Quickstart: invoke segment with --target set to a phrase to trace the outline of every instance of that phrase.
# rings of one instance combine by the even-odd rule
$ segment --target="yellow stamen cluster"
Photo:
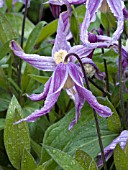
[[[67,54],[67,51],[65,50],[60,50],[54,54],[54,59],[57,65],[61,63],[62,62],[64,62],[64,60]]]
[[[88,77],[92,77],[95,73],[95,70],[93,66],[89,64],[84,64],[84,67]]]

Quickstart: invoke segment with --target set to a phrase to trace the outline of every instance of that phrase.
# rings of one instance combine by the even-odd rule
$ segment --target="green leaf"
[[[107,106],[111,109],[113,113],[112,116],[108,117],[108,127],[110,131],[117,132],[117,133],[121,131],[121,124],[119,116],[115,108],[111,102],[110,102],[108,98],[98,97],[98,101],[102,104],[106,105]]]
[[[128,167],[128,159],[124,152],[118,143],[114,151],[114,161],[116,169],[117,170],[126,170]]]
[[[39,37],[36,43],[37,45],[44,41],[44,40],[56,32],[58,21],[59,20],[55,20],[51,22],[50,23],[43,27]]]
[[[76,16],[77,14],[75,10],[74,9],[74,13],[73,11],[71,18],[70,19],[70,26],[71,32],[73,36],[75,43],[76,44],[80,44],[80,33],[79,28],[78,17]]]
[[[7,110],[11,99],[11,96],[7,93],[8,92],[4,90],[0,90],[0,112],[3,111]]]
[[[81,150],[77,150],[76,153],[76,159],[84,169],[85,170],[98,170],[98,169],[94,160],[92,159],[94,158],[92,158],[85,152]]]
[[[107,32],[109,30],[110,26],[110,24],[106,14],[102,13],[101,14],[101,21],[103,26],[106,30]]]
[[[36,87],[37,89],[37,85],[34,80],[30,78],[29,74],[32,73],[38,74],[38,70],[32,67],[30,64],[23,62],[23,65],[22,66],[24,67],[21,81],[21,88],[24,93],[28,93],[35,89]]]
[[[3,130],[5,125],[5,119],[0,119],[0,130]]]
[[[38,39],[41,32],[43,25],[44,27],[45,22],[43,21],[41,22],[39,22],[35,28],[34,28],[29,37],[26,43],[25,49],[24,49],[26,53],[31,53],[34,48],[35,45],[37,40]]]
[[[14,30],[17,35],[21,35],[22,24],[23,20],[23,15],[22,15],[18,13],[10,13],[6,14],[7,19],[10,21],[11,25],[11,26]],[[27,38],[28,38],[31,32],[34,28],[34,24],[31,22],[26,18],[25,27],[24,37]],[[13,39],[15,38],[10,38]]]
[[[31,139],[31,146],[32,148],[40,159],[41,156],[41,146],[37,144],[34,140]]]
[[[68,129],[68,127],[71,122],[75,116],[75,110],[73,109],[62,119],[58,122],[49,127],[46,132],[44,137],[43,144],[46,145],[59,149],[71,155],[75,156],[75,151],[78,149],[88,153],[90,156],[94,158],[100,151],[98,140],[97,133],[95,125],[95,121],[93,119],[93,115],[92,108],[87,104],[86,103],[84,107],[82,110],[81,116],[78,122],[73,128],[70,132]],[[99,120],[104,148],[107,145],[118,135],[113,132],[109,131],[107,125],[107,121],[108,120],[100,118]],[[44,149],[42,151],[43,158],[42,156],[41,164],[42,163],[50,159],[49,155],[48,155]]]
[[[4,56],[8,55],[6,54],[9,53],[11,50],[9,46],[10,41],[6,42],[3,46],[0,47],[0,61]]]
[[[44,165],[41,165],[39,166],[34,170],[45,170],[44,167]]]
[[[127,157],[128,160],[128,141],[125,146],[124,151]]]
[[[76,160],[66,153],[58,149],[48,146],[44,146],[44,147],[53,159],[57,162],[59,166],[63,168],[63,170],[72,170],[70,169],[77,170],[84,170],[83,168]]]
[[[0,11],[0,39],[2,43],[3,44],[7,43],[6,42],[15,38],[15,34],[13,28],[10,23],[10,19],[9,21],[6,16],[2,13]]]
[[[34,169],[38,166],[37,165],[35,161],[31,154],[25,149],[24,150],[23,155],[21,163],[21,169],[24,170],[30,169],[31,170],[36,170]]]
[[[32,74],[29,74],[29,76],[33,78],[35,80],[43,84],[44,84],[48,81],[49,77],[44,76],[40,76]]]
[[[20,167],[23,151],[25,147],[28,152],[30,149],[30,144],[29,133],[28,128],[26,122],[24,122],[20,124],[14,125],[13,123],[21,119],[22,117],[22,113],[21,108],[15,96],[13,96],[11,101],[7,112],[5,128],[4,133],[4,142],[7,154],[8,154],[9,159],[12,164],[16,169],[20,169]]]

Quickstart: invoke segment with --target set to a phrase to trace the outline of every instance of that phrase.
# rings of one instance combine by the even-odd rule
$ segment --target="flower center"
[[[84,66],[86,73],[88,77],[92,77],[95,73],[95,71],[94,67],[90,64],[84,64]]]
[[[65,50],[60,50],[54,54],[54,59],[57,65],[61,63],[62,62],[64,62],[64,60],[67,54],[67,51]]]

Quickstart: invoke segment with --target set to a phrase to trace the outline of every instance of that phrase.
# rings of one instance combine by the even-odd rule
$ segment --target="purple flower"
[[[74,4],[82,4],[86,2],[86,0],[55,0],[57,1],[53,0],[49,0],[48,3],[50,4],[50,8],[52,13],[55,18],[59,18],[59,15],[61,11],[61,6],[63,5],[67,5],[67,8],[70,14],[71,11],[71,5]]]
[[[117,40],[118,40],[118,39],[123,31],[124,21],[123,9],[124,7],[124,2],[120,0],[106,0],[110,9],[114,15],[117,19],[117,28],[112,37],[113,38],[108,38],[102,35],[101,34],[100,38],[106,40],[106,42],[110,42],[108,43],[109,45],[112,44]],[[91,45],[91,43],[89,43],[88,38],[88,29],[90,25],[90,23],[95,21],[96,17],[96,14],[99,8],[101,7],[103,0],[87,0],[86,5],[86,12],[84,20],[82,25],[81,32],[81,39],[83,43],[87,45]]]
[[[62,89],[66,89],[67,92],[71,97],[74,101],[76,110],[76,115],[74,119],[71,123],[69,127],[70,130],[78,120],[80,116],[80,111],[85,101],[86,100],[90,105],[99,115],[103,117],[107,117],[112,115],[111,109],[106,106],[99,104],[96,98],[92,93],[92,92],[88,90],[84,87],[83,81],[83,76],[80,68],[78,64],[73,63],[77,60],[72,56],[65,64],[65,58],[67,54],[71,53],[75,53],[81,57],[84,57],[90,54],[92,50],[92,48],[87,48],[81,45],[76,46],[72,47],[70,45],[68,41],[67,43],[66,37],[69,32],[69,19],[68,12],[65,12],[60,14],[58,25],[57,33],[54,46],[52,50],[52,57],[46,57],[33,54],[25,54],[18,44],[14,41],[11,42],[11,49],[13,50],[14,54],[27,62],[38,69],[46,71],[54,71],[52,75],[45,85],[44,90],[41,94],[33,94],[27,97],[34,101],[45,100],[43,109],[37,110],[27,117],[18,121],[17,123],[19,123],[25,121],[34,121],[39,117],[48,113],[52,108],[56,102],[60,94]],[[87,62],[94,65],[95,65],[91,59]],[[86,63],[86,58],[85,61]]]
[[[104,149],[105,157],[106,161],[110,158],[113,153],[114,150],[117,144],[119,144],[123,150],[128,140],[128,130],[123,130],[125,131],[122,131],[120,135],[115,139],[113,140],[111,144],[110,144]],[[103,164],[102,158],[101,157],[101,153],[99,153],[98,156],[98,167],[102,166]]]

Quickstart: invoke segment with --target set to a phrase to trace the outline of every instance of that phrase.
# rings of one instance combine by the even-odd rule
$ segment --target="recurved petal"
[[[82,113],[80,113],[82,106],[83,108],[84,103],[84,99],[79,93],[79,91],[75,90],[74,97],[74,102],[76,111],[75,112],[75,117],[70,124],[68,128],[70,131],[76,123],[77,123],[79,118],[80,118],[80,114]]]
[[[44,100],[46,98],[49,91],[50,86],[51,82],[51,78],[52,79],[51,77],[46,83],[44,86],[44,91],[42,93],[38,94],[27,95],[27,98],[28,96],[31,100],[36,101]]]
[[[60,0],[49,0],[49,3],[58,5],[62,5],[66,4],[64,5],[73,4],[82,4],[86,2],[86,0],[62,0],[64,1]]]
[[[79,91],[79,93],[90,105],[101,117],[108,117],[112,115],[112,113],[111,109],[106,106],[99,104],[96,98],[92,93],[91,91],[86,89],[83,85],[82,81],[82,77],[80,73],[79,69],[75,64],[71,63],[68,64],[69,68],[69,74],[73,81],[74,81],[75,85],[77,91]]]
[[[58,5],[50,4],[50,9],[52,13],[55,18],[59,18],[60,12],[61,12],[61,8],[60,5]]]
[[[38,110],[37,110],[27,117],[18,121],[19,122],[13,123],[16,124],[20,123],[24,121],[32,122],[34,121],[41,116],[42,116],[48,113],[52,108],[56,102],[65,83],[67,79],[68,75],[68,71],[67,66],[63,63],[62,63],[58,65],[55,70],[51,78],[51,83],[49,89],[49,93],[48,91],[47,97],[44,103],[44,107],[42,109]]]
[[[67,11],[62,13],[61,13],[59,17],[57,32],[57,34],[55,40],[54,46],[52,52],[52,56],[54,57],[55,52],[59,52],[57,51],[62,50],[69,51],[70,47],[70,45],[68,41],[66,39],[67,35],[69,35],[70,29],[69,15]]]
[[[120,135],[112,141],[112,143],[107,146],[104,150],[105,156],[106,161],[109,159],[113,152],[117,144],[119,144],[123,150],[128,140],[128,130],[123,130],[125,131],[122,131]],[[98,156],[98,167],[102,166],[103,164],[102,158],[101,157],[101,153],[99,153]]]
[[[112,40],[113,41],[119,40],[118,39],[123,31],[124,23],[124,18],[123,14],[124,2],[120,0],[112,1],[114,0],[107,0],[109,6],[112,12],[117,19],[117,28],[113,35]]]
[[[56,65],[52,57],[38,56],[40,55],[34,54],[26,54],[18,44],[16,41],[12,40],[10,44],[10,46],[15,55],[27,62],[31,65],[40,70],[47,71],[54,71],[56,66]]]

